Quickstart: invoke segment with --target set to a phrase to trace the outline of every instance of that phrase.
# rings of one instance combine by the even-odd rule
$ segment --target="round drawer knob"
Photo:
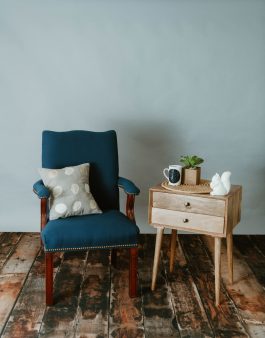
[[[183,223],[187,223],[189,220],[185,218],[184,220],[183,218]]]
[[[185,207],[190,207],[190,203],[188,202],[186,202],[184,203]]]

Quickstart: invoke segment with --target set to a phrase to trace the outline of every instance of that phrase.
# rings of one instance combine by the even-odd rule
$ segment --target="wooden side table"
[[[221,258],[221,238],[225,237],[227,241],[227,251],[229,275],[230,282],[233,283],[233,228],[240,222],[242,191],[242,187],[237,185],[232,186],[229,194],[225,196],[212,196],[209,194],[187,194],[182,192],[170,191],[164,188],[160,184],[149,189],[149,224],[157,229],[156,241],[151,290],[155,289],[156,280],[163,233],[165,228],[172,229],[171,242],[170,267],[170,272],[174,271],[173,270],[175,255],[177,230],[182,230],[190,232],[194,232],[211,236],[215,238],[215,285],[216,305],[219,305],[220,299],[220,280]]]

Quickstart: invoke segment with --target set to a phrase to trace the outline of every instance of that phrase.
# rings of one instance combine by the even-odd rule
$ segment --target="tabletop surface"
[[[206,194],[188,193],[187,193],[180,191],[175,191],[169,190],[161,186],[161,183],[158,183],[158,184],[150,188],[149,190],[153,192],[160,192],[174,194],[187,195],[196,197],[212,198],[214,199],[225,200],[231,196],[239,190],[242,190],[242,186],[238,185],[231,185],[231,188],[229,194],[222,196],[213,196],[208,193]]]

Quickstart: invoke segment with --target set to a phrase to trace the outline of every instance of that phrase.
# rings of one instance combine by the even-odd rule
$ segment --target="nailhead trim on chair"
[[[46,252],[59,251],[76,250],[96,249],[114,248],[119,247],[134,247],[139,245],[137,244],[123,244],[121,245],[102,246],[85,247],[71,248],[66,248],[48,249],[44,248],[44,249]]]

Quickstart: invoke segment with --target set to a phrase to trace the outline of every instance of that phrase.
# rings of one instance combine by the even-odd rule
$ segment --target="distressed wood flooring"
[[[156,338],[179,337],[246,337],[265,338],[265,236],[234,236],[234,285],[229,284],[226,257],[225,242],[222,243],[222,270],[221,303],[219,307],[215,307],[213,254],[213,241],[209,238],[197,235],[180,235],[177,243],[175,267],[173,274],[169,274],[169,253],[170,239],[169,235],[164,235],[156,292],[150,292],[151,275],[155,240],[155,235],[141,235],[139,255],[139,297],[131,300],[128,295],[128,250],[119,250],[116,269],[110,265],[110,251],[93,251],[56,254],[55,260],[54,279],[55,305],[47,308],[44,303],[44,254],[40,247],[39,235],[34,233],[0,233],[0,336],[5,338],[62,337],[98,338],[107,337],[139,338],[144,337]]]

